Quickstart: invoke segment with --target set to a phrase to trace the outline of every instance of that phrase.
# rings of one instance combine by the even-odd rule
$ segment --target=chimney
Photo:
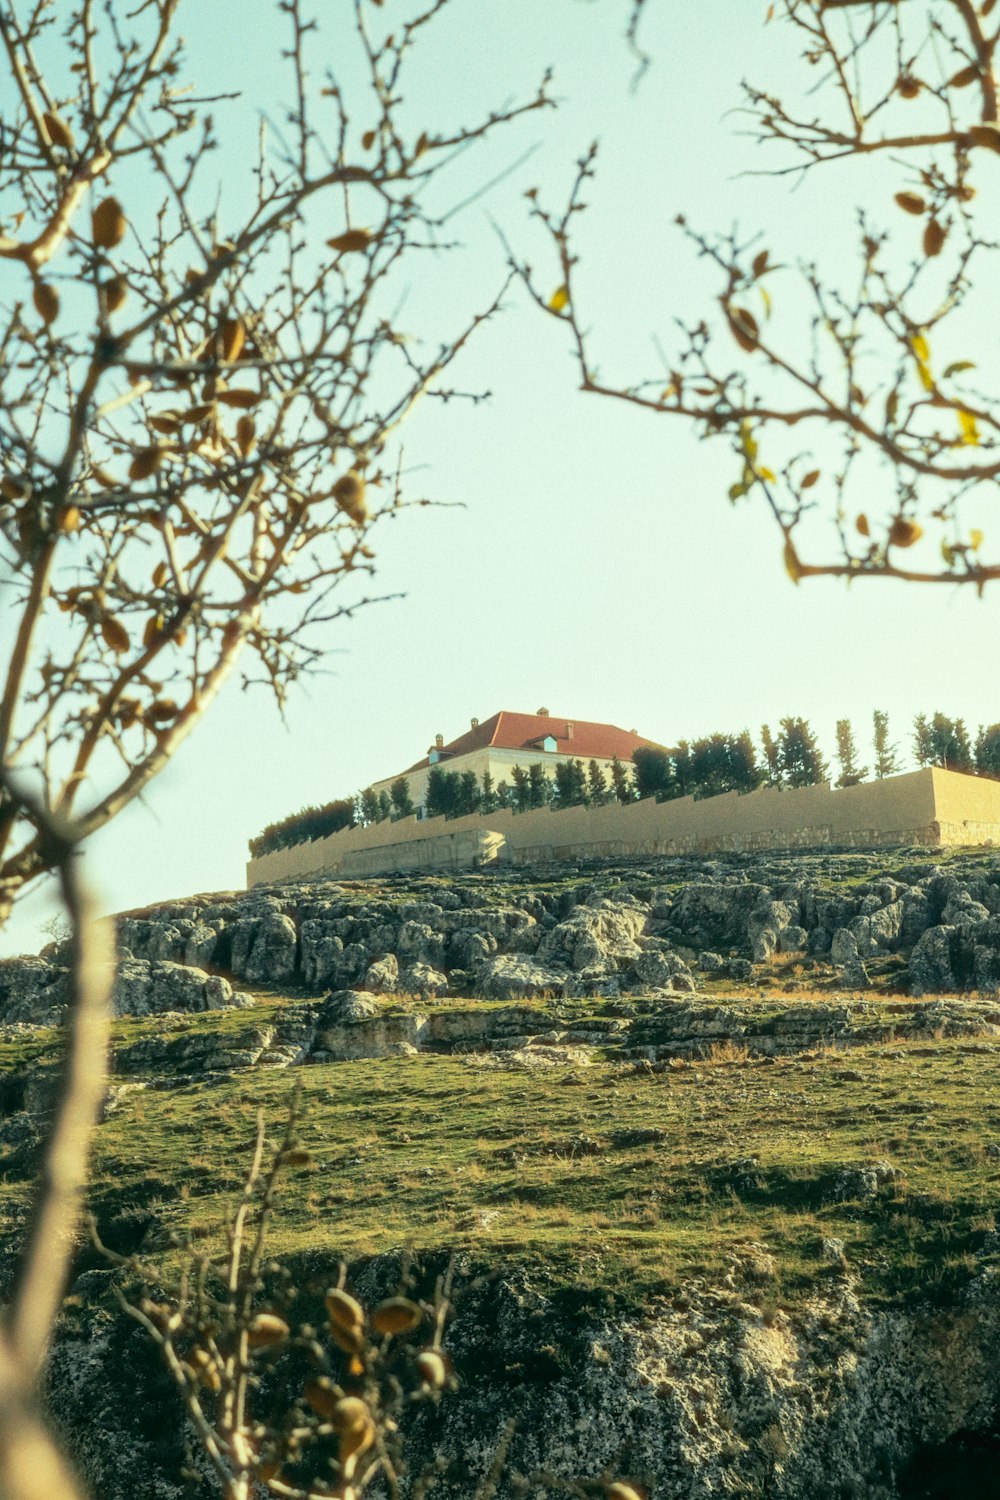
[[[537,711],[536,716],[543,717],[549,717],[549,709],[546,707],[540,707]]]
[[[566,736],[567,740],[572,740],[574,736],[574,723],[571,721],[567,721],[566,728]]]
[[[478,727],[480,720],[476,717],[471,718],[471,728],[474,729]]]
[[[439,749],[443,748],[444,744],[443,735],[439,733],[435,737],[435,747]]]

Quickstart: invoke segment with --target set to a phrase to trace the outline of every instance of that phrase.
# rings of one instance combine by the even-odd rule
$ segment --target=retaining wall
[[[494,862],[531,863],[552,859],[836,847],[958,846],[1000,844],[1000,782],[929,768],[839,790],[826,784],[795,790],[762,789],[744,796],[732,793],[698,801],[690,797],[663,803],[650,799],[633,804],[517,814],[507,811],[452,820],[411,818],[350,829],[251,860],[247,867],[248,886],[321,874],[363,876],[420,869],[467,869]]]

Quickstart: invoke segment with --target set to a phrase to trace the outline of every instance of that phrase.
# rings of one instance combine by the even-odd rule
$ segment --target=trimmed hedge
[[[322,806],[310,806],[268,826],[257,836],[249,840],[249,851],[253,859],[274,851],[321,838],[357,823],[355,798],[345,798],[332,801]]]

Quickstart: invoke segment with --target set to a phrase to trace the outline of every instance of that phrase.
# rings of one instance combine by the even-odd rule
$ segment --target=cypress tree
[[[379,792],[377,805],[378,809],[377,815],[380,822],[390,818],[392,814],[392,803],[388,793],[384,789]]]
[[[769,786],[781,786],[782,776],[779,750],[768,725],[764,723],[761,727],[761,743],[765,761],[765,783]]]
[[[668,794],[671,780],[671,760],[668,752],[652,746],[640,746],[632,754],[636,792],[639,799],[653,796],[661,799]]]
[[[516,765],[511,769],[511,777],[513,785],[513,797],[515,809],[519,812],[527,811],[530,806],[530,791],[527,773],[523,767]]]
[[[975,764],[978,775],[1000,780],[1000,723],[987,726],[980,726],[975,743]]]
[[[868,773],[868,768],[858,765],[857,751],[850,719],[840,719],[836,724],[837,757],[841,767],[841,773],[836,783],[839,788],[858,784],[863,781]]]
[[[557,806],[561,808],[568,806],[571,793],[570,780],[570,762],[557,762],[554,768],[555,790],[555,796],[554,800]]]
[[[612,760],[611,771],[612,789],[614,797],[622,804],[634,801],[634,780],[626,766],[625,767],[616,755]]]
[[[585,805],[588,799],[586,770],[583,763],[580,759],[574,759],[566,764],[566,771],[567,799],[564,805],[569,806]]]
[[[752,737],[746,730],[730,740],[730,751],[732,767],[731,774],[732,789],[742,793],[753,791],[760,785],[765,773],[758,764]]]
[[[415,808],[410,791],[408,780],[405,776],[397,779],[391,784],[390,791],[394,817],[398,819],[413,815]]]
[[[818,784],[827,779],[828,768],[821,755],[816,737],[807,722],[801,718],[789,717],[781,720],[781,731],[778,743],[778,756],[783,781],[790,787],[801,787]]]
[[[667,792],[667,798],[676,798],[693,794],[695,786],[691,745],[683,739],[670,754],[670,779]]]
[[[930,720],[923,713],[915,717],[914,724],[914,753],[919,765],[937,767],[948,770],[969,772],[974,769],[974,759],[967,729],[963,719],[953,719],[937,711]]]
[[[425,798],[425,809],[428,817],[443,816],[450,811],[451,795],[448,775],[440,765],[430,767]]]
[[[365,825],[370,825],[378,821],[379,815],[377,795],[371,786],[363,790],[360,795],[360,821]]]
[[[552,800],[553,785],[543,766],[538,763],[533,763],[528,769],[528,799],[529,807],[534,809],[546,806]]]
[[[898,773],[900,768],[898,756],[898,747],[889,740],[888,714],[884,711],[874,710],[873,719],[874,774],[877,780]]]
[[[463,816],[473,814],[479,810],[480,802],[480,792],[478,779],[474,771],[470,770],[457,775],[457,783],[453,812],[453,816]]]
[[[919,766],[923,767],[933,764],[934,749],[929,722],[925,714],[919,714],[914,718],[913,733],[913,752]]]
[[[493,778],[488,768],[483,771],[481,781],[479,806],[482,813],[489,813],[495,811],[500,804],[498,800],[498,790],[494,788]]]
[[[605,804],[608,800],[608,785],[604,771],[596,759],[591,759],[588,764],[587,777],[587,795],[590,806],[597,806]]]

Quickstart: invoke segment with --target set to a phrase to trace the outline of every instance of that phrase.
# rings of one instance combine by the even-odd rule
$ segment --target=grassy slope
[[[724,1276],[732,1249],[750,1240],[766,1242],[779,1262],[778,1280],[760,1294],[790,1305],[831,1272],[820,1242],[838,1237],[874,1301],[943,1294],[970,1273],[993,1219],[1000,1165],[986,1148],[1000,1137],[1000,1048],[988,1041],[953,1038],[820,1052],[773,1061],[725,1056],[651,1075],[598,1058],[591,1067],[504,1071],[470,1058],[428,1055],[248,1071],[214,1080],[129,1091],[98,1133],[91,1202],[109,1242],[126,1250],[133,1227],[155,1220],[144,1247],[167,1242],[168,1231],[208,1233],[242,1179],[260,1106],[277,1132],[295,1084],[301,1083],[306,1114],[302,1134],[315,1162],[289,1175],[269,1246],[276,1256],[318,1251],[348,1258],[405,1246],[467,1248],[477,1260],[529,1262],[549,1283],[612,1291],[627,1304],[691,1278]],[[890,1161],[902,1175],[871,1201],[833,1200],[839,1171],[881,1160]],[[184,1026],[236,1032],[281,1007],[273,996],[258,1011],[216,1013],[187,1020]],[[26,1197],[17,1152],[7,1154],[4,1218],[15,1218]],[[160,1033],[162,1021],[119,1022],[122,1041]],[[629,1132],[652,1131],[661,1136],[633,1145]]]

